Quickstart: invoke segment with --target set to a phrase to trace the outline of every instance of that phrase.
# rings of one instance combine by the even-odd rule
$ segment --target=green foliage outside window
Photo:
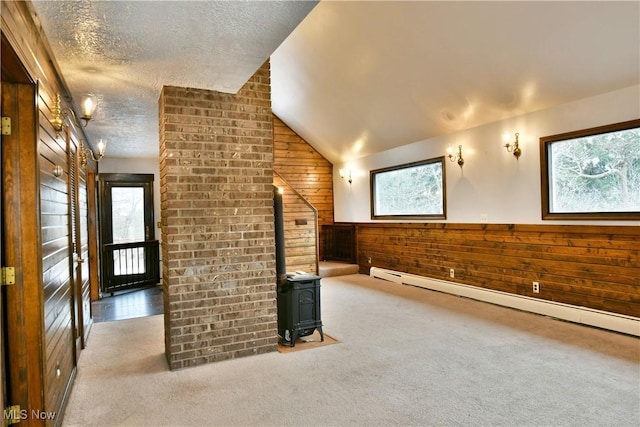
[[[373,171],[371,173],[371,190],[372,218],[399,217],[445,218],[444,175],[444,162],[442,157]]]
[[[597,214],[603,218],[607,216],[615,219],[617,214],[640,214],[640,126],[640,121],[632,121],[574,133],[543,138],[543,166],[547,165],[546,176],[546,185],[543,189],[547,204],[547,215],[560,214]]]

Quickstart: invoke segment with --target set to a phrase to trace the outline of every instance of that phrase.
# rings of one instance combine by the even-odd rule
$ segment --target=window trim
[[[540,138],[541,193],[542,220],[640,220],[640,211],[614,212],[550,212],[550,199],[551,193],[550,189],[549,164],[549,151],[550,147],[553,143],[583,137],[637,128],[640,128],[640,119],[639,119],[601,126],[543,137]]]
[[[432,158],[414,162],[373,170],[370,171],[370,207],[371,219],[376,220],[394,219],[439,220],[446,219],[447,216],[446,190],[446,180],[445,155],[440,157]],[[437,163],[441,164],[442,176],[442,213],[436,214],[414,214],[382,215],[376,215],[375,192],[376,176],[383,173],[425,165]]]

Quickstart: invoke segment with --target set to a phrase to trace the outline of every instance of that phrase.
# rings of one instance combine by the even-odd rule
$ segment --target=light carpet
[[[640,422],[640,339],[413,287],[398,285],[359,274],[321,280],[322,321],[340,344],[284,354],[275,352],[170,372],[163,356],[163,316],[95,324],[86,349],[80,355],[78,373],[62,423],[66,426],[264,426],[458,426],[462,425],[545,426],[637,426]]]

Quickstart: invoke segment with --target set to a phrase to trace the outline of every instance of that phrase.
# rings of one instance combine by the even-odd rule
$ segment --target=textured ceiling
[[[158,98],[163,85],[199,88],[231,93],[236,93],[317,3],[313,1],[36,1],[33,5],[65,79],[76,103],[84,92],[98,96],[99,108],[85,132],[94,146],[100,137],[108,142],[107,155],[121,157],[158,157]]]
[[[640,1],[431,2],[323,1],[316,6],[315,2],[184,1],[180,2],[141,1],[47,2],[37,1],[33,4],[75,100],[83,92],[93,92],[103,101],[95,119],[85,130],[92,143],[101,137],[109,141],[107,156],[126,157],[158,156],[157,102],[161,86],[172,85],[235,92],[271,54],[273,112],[334,163],[633,85],[640,84]]]

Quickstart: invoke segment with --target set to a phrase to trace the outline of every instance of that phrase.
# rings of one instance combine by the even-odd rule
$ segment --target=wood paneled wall
[[[283,199],[284,228],[285,236],[285,246],[286,272],[304,271],[313,274],[318,274],[318,255],[317,250],[318,246],[317,221],[317,212],[305,202],[286,181],[276,175],[274,177],[274,185],[284,190]]]
[[[318,211],[318,234],[323,224],[332,224],[334,220],[333,213],[333,165],[304,140],[279,119],[274,116],[274,171],[284,179]],[[319,252],[319,259],[323,259],[322,254],[323,249],[320,243]],[[285,216],[288,209],[286,198],[284,202]]]
[[[66,91],[38,22],[29,2],[2,1],[2,32],[31,81],[36,83],[36,95],[29,105],[32,110],[35,104],[37,117],[29,125],[38,124],[36,137],[24,142],[21,149],[32,149],[35,154],[32,165],[23,174],[22,180],[30,180],[35,183],[31,193],[21,195],[34,201],[34,205],[22,204],[26,216],[33,214],[38,220],[22,225],[38,235],[39,239],[23,239],[22,244],[32,249],[34,262],[39,266],[39,276],[17,284],[33,294],[33,299],[19,302],[24,305],[11,308],[26,313],[26,305],[37,307],[39,315],[29,314],[25,321],[39,343],[36,351],[28,350],[32,357],[37,357],[42,365],[27,362],[27,373],[19,379],[38,389],[38,399],[25,402],[8,402],[21,404],[23,409],[56,412],[59,416],[45,421],[32,419],[23,421],[28,425],[56,425],[60,423],[65,400],[74,378],[77,357],[83,341],[82,331],[88,332],[91,322],[87,264],[77,264],[75,259],[87,259],[88,245],[87,238],[88,216],[85,171],[78,168],[76,151],[80,138],[84,138],[81,130],[71,127],[57,135],[50,124],[51,110],[56,94],[61,94],[63,104],[68,105]],[[52,172],[57,164],[64,172],[59,178]],[[22,203],[16,198],[12,203]],[[14,349],[18,353],[26,350]]]
[[[370,266],[383,268],[495,290],[633,316],[640,317],[640,227],[632,226],[513,225],[505,224],[398,223],[363,223],[357,225],[358,260],[361,273],[368,274]],[[532,281],[540,282],[540,293],[532,293]],[[454,268],[455,278],[449,278],[449,268]]]
[[[68,184],[69,176],[68,172],[59,177],[54,176],[53,169],[56,164],[68,171],[67,150],[65,141],[47,133],[41,127],[40,132],[40,212],[42,231],[42,256],[44,303],[45,353],[45,401],[47,409],[60,407],[67,386],[59,378],[70,378],[75,366],[75,351],[72,332],[74,328],[72,307],[73,295],[73,285],[71,271],[73,259],[70,255],[71,233],[72,225],[70,207],[71,195]],[[48,120],[41,111],[40,125],[48,124]]]

